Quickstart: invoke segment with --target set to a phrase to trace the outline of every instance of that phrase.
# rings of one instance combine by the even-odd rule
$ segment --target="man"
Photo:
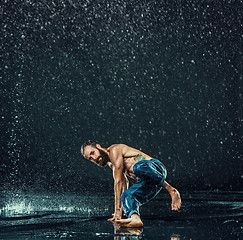
[[[86,141],[81,147],[81,154],[87,159],[102,167],[108,166],[113,170],[115,201],[115,211],[113,217],[107,220],[115,222],[121,226],[126,227],[142,227],[143,223],[141,220],[139,212],[139,207],[150,200],[159,193],[163,186],[169,193],[173,202],[171,203],[172,210],[179,210],[181,206],[181,200],[179,192],[165,181],[167,173],[165,167],[159,160],[155,159],[140,151],[124,144],[114,144],[107,148],[104,148],[100,145],[91,141]],[[128,189],[128,181],[127,176],[138,181]],[[122,219],[122,214],[123,210],[128,219]]]

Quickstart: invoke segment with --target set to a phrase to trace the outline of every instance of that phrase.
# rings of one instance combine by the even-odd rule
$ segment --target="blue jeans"
[[[133,167],[133,173],[138,177],[137,182],[128,189],[124,191],[121,197],[121,200],[123,207],[125,213],[128,218],[135,213],[139,215],[139,207],[153,198],[157,195],[162,188],[165,179],[167,174],[166,168],[164,166],[159,160],[155,159],[149,160],[142,160],[136,163]]]

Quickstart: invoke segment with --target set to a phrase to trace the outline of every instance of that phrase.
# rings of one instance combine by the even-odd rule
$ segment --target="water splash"
[[[109,206],[104,206],[102,203],[105,197],[99,196],[72,195],[71,197],[68,195],[62,195],[52,194],[48,195],[34,194],[17,194],[13,197],[5,200],[5,204],[2,208],[1,215],[7,217],[13,217],[38,213],[41,212],[55,212],[76,214],[88,217],[100,215],[108,214]]]

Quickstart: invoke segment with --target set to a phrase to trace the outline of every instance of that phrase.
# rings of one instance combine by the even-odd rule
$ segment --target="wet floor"
[[[172,240],[187,239],[242,239],[243,235],[243,196],[242,192],[208,192],[186,193],[182,194],[183,205],[179,212],[170,212],[170,201],[167,195],[162,193],[149,203],[141,208],[141,215],[144,222],[144,227],[140,229],[132,228],[121,228],[107,221],[107,218],[111,217],[113,203],[113,199],[104,195],[84,194],[22,193],[5,192],[1,193],[0,205],[1,209],[0,226],[0,239],[93,239],[113,239],[117,240],[122,239],[168,239]]]

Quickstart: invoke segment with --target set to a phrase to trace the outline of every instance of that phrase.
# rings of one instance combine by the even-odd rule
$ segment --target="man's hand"
[[[122,211],[117,209],[113,215],[113,217],[109,219],[108,220],[108,221],[113,222],[117,221],[115,220],[120,220],[122,216]]]

